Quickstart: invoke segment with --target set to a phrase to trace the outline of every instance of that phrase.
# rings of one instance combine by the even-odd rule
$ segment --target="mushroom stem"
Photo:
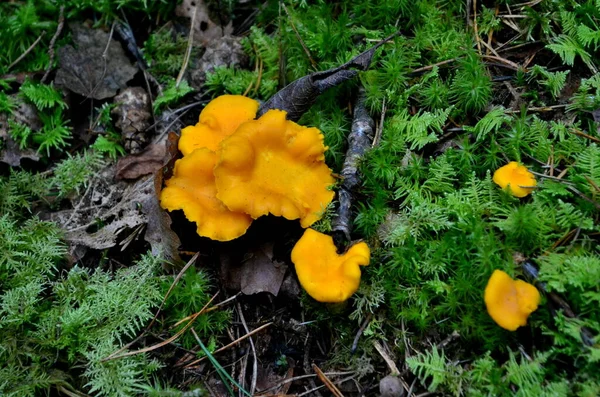
[[[347,138],[348,142],[348,147],[342,171],[341,170],[342,181],[342,185],[338,193],[338,197],[339,205],[336,212],[336,216],[333,220],[333,236],[334,242],[339,252],[343,252],[347,243],[351,240],[352,222],[352,211],[351,209],[354,189],[360,184],[359,164],[362,158],[366,152],[371,146],[374,134],[374,122],[364,105],[365,97],[365,89],[361,86],[355,101],[353,119],[350,133]]]

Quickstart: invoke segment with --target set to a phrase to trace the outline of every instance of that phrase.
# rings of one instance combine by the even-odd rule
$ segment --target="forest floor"
[[[600,396],[600,1],[441,1],[365,0],[361,1],[11,0],[0,4],[0,394],[8,396],[383,396],[476,395],[476,396]],[[301,286],[290,254],[305,231],[298,221],[275,216],[256,216],[245,233],[216,241],[200,230],[202,222],[186,202],[185,189],[197,189],[196,200],[216,176],[192,175],[199,185],[184,189],[174,207],[166,204],[164,190],[189,156],[182,155],[181,130],[197,124],[201,112],[215,97],[232,93],[257,100],[258,117],[271,109],[286,109],[288,118],[303,126],[319,128],[327,148],[323,160],[335,178],[333,202],[324,201],[317,221],[309,227],[334,238],[338,252],[366,243],[370,250],[370,265],[362,267],[362,281],[343,302],[317,302]],[[509,275],[496,302],[508,304],[497,318],[488,298],[493,273]],[[237,117],[238,109],[228,109],[203,124],[226,123]],[[510,163],[522,167],[504,179],[496,171]],[[320,181],[292,188],[298,196],[312,190]],[[524,288],[532,288],[534,307],[526,307]],[[274,180],[299,180],[298,174],[277,174]],[[516,312],[519,324],[510,330],[505,321]],[[228,221],[215,221],[219,236]],[[313,261],[323,256],[315,245]]]

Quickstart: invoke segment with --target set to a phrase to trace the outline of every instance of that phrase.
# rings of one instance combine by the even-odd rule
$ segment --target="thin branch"
[[[193,40],[195,24],[198,7],[195,7],[194,10],[191,21],[190,29],[186,51],[181,69],[177,77],[175,87],[178,88],[183,78],[185,72],[188,66],[191,53],[193,45]]]
[[[57,29],[51,40],[49,44],[49,61],[44,75],[41,80],[41,83],[44,83],[48,77],[52,68],[54,62],[55,54],[54,46],[64,27],[65,20],[64,15],[65,5],[61,5],[59,12],[59,20],[58,24]]]
[[[45,36],[46,32],[45,31],[40,34],[40,35],[23,54],[22,54],[13,62],[9,65],[7,70],[9,70],[17,64],[23,59],[34,49],[44,36]]]

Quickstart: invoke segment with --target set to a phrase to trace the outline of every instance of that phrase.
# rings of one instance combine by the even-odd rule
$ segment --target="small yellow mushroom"
[[[370,250],[366,243],[360,242],[353,245],[342,255],[338,255],[332,237],[308,228],[293,249],[291,255],[300,283],[307,293],[317,301],[334,303],[346,301],[359,287],[361,276],[360,266],[368,266],[370,259]]]
[[[510,189],[511,194],[516,197],[521,198],[527,196],[532,192],[537,184],[535,177],[526,167],[513,160],[506,165],[496,170],[493,176],[493,181],[505,190]]]
[[[526,325],[528,316],[537,309],[540,302],[540,294],[536,287],[522,280],[513,280],[506,272],[499,270],[495,270],[489,280],[485,290],[484,299],[488,313],[499,326],[508,330],[513,331],[519,327]]]

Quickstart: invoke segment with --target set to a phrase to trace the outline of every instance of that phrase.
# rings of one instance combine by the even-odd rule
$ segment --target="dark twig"
[[[534,280],[538,288],[543,291],[558,308],[561,309],[566,317],[576,319],[577,316],[568,303],[558,294],[551,291],[547,291],[546,283],[539,281],[539,270],[533,262],[529,260],[525,260],[520,264],[523,271],[528,278]],[[591,331],[586,327],[581,327],[580,333],[583,344],[590,346],[594,346],[594,337]]]
[[[288,85],[278,92],[260,107],[257,113],[258,118],[268,111],[274,109],[278,109],[286,111],[288,120],[298,121],[303,114],[313,105],[319,95],[328,89],[353,78],[358,74],[358,70],[367,70],[370,65],[372,59],[375,51],[384,44],[394,38],[400,32],[397,32],[382,40],[372,47],[358,55],[346,63],[338,67],[324,71],[313,73],[296,80]]]
[[[48,65],[44,74],[41,80],[41,83],[44,83],[48,77],[52,69],[52,66],[54,62],[55,54],[54,46],[64,27],[64,21],[65,23],[64,14],[65,7],[64,5],[60,7],[59,14],[59,19],[57,29],[51,40],[49,44],[49,51],[48,49],[49,56],[49,60]]]
[[[363,156],[370,147],[373,140],[374,130],[374,123],[367,110],[364,104],[365,97],[364,88],[360,87],[354,108],[353,120],[350,134],[348,136],[348,149],[341,174],[342,178],[342,185],[338,193],[339,206],[337,210],[337,215],[333,221],[333,239],[339,251],[343,251],[346,244],[351,239],[352,221],[352,214],[351,207],[353,190],[360,184],[359,168],[360,162]]]
[[[358,343],[360,338],[367,326],[371,320],[373,314],[369,314],[360,327],[355,337],[352,345],[351,352],[353,354],[355,353],[358,346]]]

